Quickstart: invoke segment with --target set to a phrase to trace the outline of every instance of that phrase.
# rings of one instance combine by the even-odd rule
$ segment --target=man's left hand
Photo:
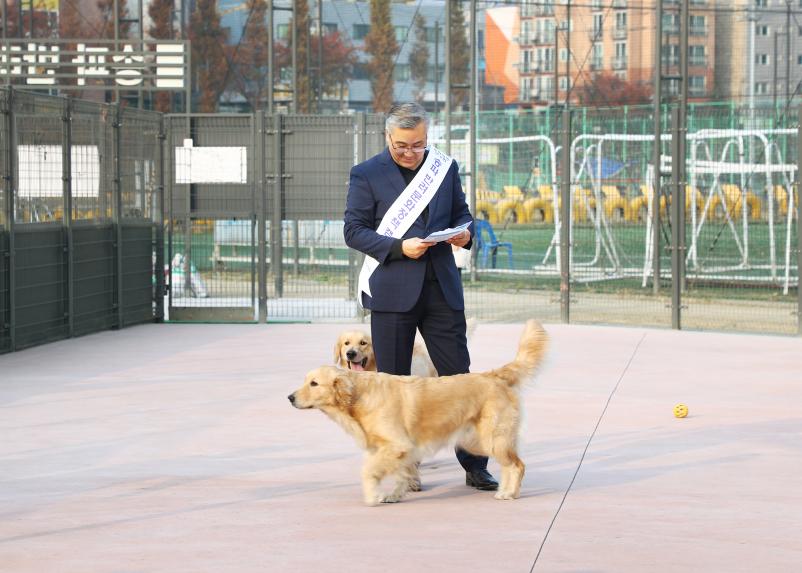
[[[463,247],[470,241],[471,237],[470,232],[466,229],[459,234],[454,236],[447,240],[448,243],[454,245],[458,247]]]

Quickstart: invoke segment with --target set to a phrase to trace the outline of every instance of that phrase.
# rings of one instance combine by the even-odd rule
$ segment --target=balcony
[[[594,58],[590,60],[590,69],[593,71],[598,71],[602,69],[603,67],[603,60],[600,58]]]
[[[708,34],[708,27],[706,24],[696,25],[690,24],[690,35],[697,36],[703,36]]]
[[[689,66],[693,66],[704,67],[708,65],[708,59],[706,54],[699,55],[689,55]]]
[[[627,68],[627,56],[618,56],[613,59],[613,70],[623,70]]]
[[[541,42],[540,34],[536,33],[531,33],[529,34],[523,34],[516,37],[515,39],[519,46],[527,46],[531,45],[540,44]]]
[[[662,55],[662,67],[670,67],[679,66],[679,56],[668,56]]]
[[[595,28],[591,30],[588,30],[588,37],[591,42],[598,42],[602,41],[603,35],[603,28],[602,27],[598,28]]]
[[[627,37],[627,27],[613,27],[613,38],[616,40],[625,40]]]
[[[706,95],[706,89],[704,85],[688,85],[688,94],[693,97],[700,97]]]

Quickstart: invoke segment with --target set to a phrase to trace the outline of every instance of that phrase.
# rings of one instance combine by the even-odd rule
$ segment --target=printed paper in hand
[[[461,233],[470,226],[470,222],[460,225],[455,228],[448,228],[431,234],[422,240],[426,242],[439,242],[444,241]]]

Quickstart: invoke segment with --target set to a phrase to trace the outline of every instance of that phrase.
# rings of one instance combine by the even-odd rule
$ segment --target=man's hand
[[[467,229],[462,231],[459,235],[455,235],[446,241],[450,244],[459,247],[463,247],[470,241],[471,237],[470,233]]]
[[[402,249],[403,254],[409,258],[414,259],[420,258],[426,251],[430,247],[437,243],[431,242],[426,242],[419,238],[412,238],[403,240]]]

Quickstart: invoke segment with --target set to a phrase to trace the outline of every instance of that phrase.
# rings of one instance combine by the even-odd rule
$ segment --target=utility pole
[[[571,0],[567,0],[566,21],[566,70],[566,92],[565,96],[564,109],[568,110],[570,108],[571,78]]]
[[[298,109],[297,105],[298,101],[297,52],[297,32],[298,28],[297,21],[297,0],[291,0],[292,4],[291,13],[292,13],[291,48],[292,76],[292,104],[291,109],[293,113],[297,113]]]
[[[434,115],[437,116],[439,105],[439,86],[440,82],[439,71],[439,41],[440,25],[436,20],[434,28],[434,42],[435,46],[434,51],[434,88],[435,92],[434,103]]]
[[[451,91],[452,87],[451,66],[451,4],[452,0],[445,0],[445,74],[446,78],[445,101],[444,111],[445,113],[445,134],[446,154],[451,156]]]
[[[469,144],[470,148],[470,205],[476,212],[477,183],[479,171],[477,161],[476,145],[478,124],[477,111],[478,83],[479,78],[477,62],[478,58],[478,38],[476,21],[477,17],[476,0],[470,0],[471,19],[470,24],[470,48],[471,52],[470,61],[471,68],[470,89],[470,102],[469,106],[470,116]],[[477,250],[473,249],[474,264],[471,264],[470,281],[475,282],[477,277],[475,260],[477,255]]]
[[[660,288],[661,265],[660,232],[660,204],[662,176],[661,163],[662,137],[661,120],[662,111],[661,107],[662,95],[662,62],[663,0],[656,0],[654,54],[654,113],[653,181],[652,212],[652,251],[653,293],[658,295]]]
[[[274,9],[273,0],[267,0],[267,10],[269,23],[267,29],[267,50],[268,60],[267,83],[267,113],[272,115],[274,110],[274,52],[273,48],[274,40]]]
[[[790,0],[786,0],[786,24],[785,28],[786,38],[786,56],[785,87],[785,91],[786,105],[790,104],[789,100],[791,95],[790,86],[790,81],[791,73],[790,69],[791,55],[791,4]]]
[[[323,83],[322,79],[323,73],[323,27],[322,4],[323,0],[317,0],[318,24],[318,72],[317,77],[318,81],[317,88],[317,113],[321,113],[322,105],[322,97]]]

